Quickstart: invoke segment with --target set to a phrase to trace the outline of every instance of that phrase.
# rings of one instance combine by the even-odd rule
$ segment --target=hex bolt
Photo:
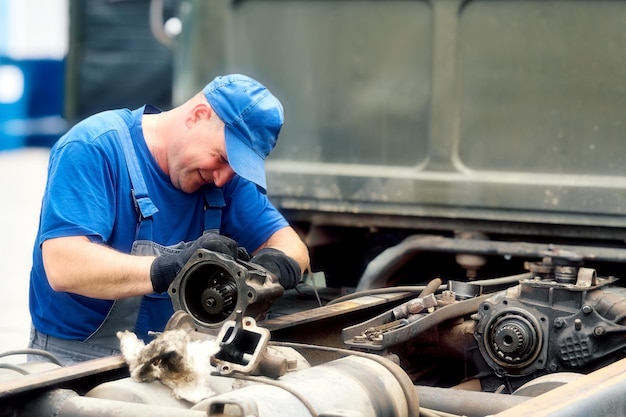
[[[563,327],[564,325],[564,321],[563,319],[559,317],[554,320],[554,324],[553,324],[556,329],[559,329]]]
[[[588,314],[592,312],[593,310],[593,308],[591,306],[587,305],[583,305],[582,307],[582,311],[584,314]]]
[[[594,335],[597,337],[599,337],[605,334],[606,330],[604,327],[600,326],[599,326],[595,328],[594,329]]]

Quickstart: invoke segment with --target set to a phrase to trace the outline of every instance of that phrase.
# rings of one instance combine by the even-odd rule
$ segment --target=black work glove
[[[288,289],[295,288],[301,277],[301,270],[298,262],[281,251],[273,248],[262,248],[256,255],[252,257],[251,262],[261,266],[278,277],[279,282],[284,289]]]
[[[161,293],[167,291],[169,286],[193,254],[199,249],[205,249],[231,256],[233,259],[237,259],[238,253],[238,245],[234,240],[216,233],[206,233],[196,240],[188,243],[186,247],[179,252],[174,254],[164,254],[155,258],[151,266],[150,276],[153,288],[156,293]]]

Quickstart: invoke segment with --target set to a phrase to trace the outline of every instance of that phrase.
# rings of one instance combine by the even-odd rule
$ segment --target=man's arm
[[[42,246],[42,254],[44,266],[52,290],[69,292],[95,298],[113,300],[132,296],[148,294],[154,292],[151,281],[150,272],[154,256],[138,256],[121,253],[107,246],[94,243],[84,236],[75,236],[50,239],[45,241]]]
[[[182,246],[174,253],[162,254],[157,258],[150,256],[127,255],[100,244],[92,243],[86,236],[64,237],[46,240],[41,247],[44,266],[49,283],[53,290],[68,292],[101,299],[116,299],[167,291],[168,287],[193,254],[199,249],[212,250],[236,258],[238,251],[237,243],[230,238],[214,233],[205,233],[197,239]]]
[[[305,272],[309,267],[310,263],[309,252],[307,247],[293,228],[288,226],[277,231],[260,247],[253,253],[253,255],[258,253],[262,248],[273,248],[281,251],[295,260],[299,263],[301,273]]]

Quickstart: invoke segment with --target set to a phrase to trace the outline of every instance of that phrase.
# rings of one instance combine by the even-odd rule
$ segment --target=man
[[[164,112],[147,105],[133,111],[127,109],[108,111],[89,117],[72,128],[51,150],[47,183],[42,205],[39,228],[34,248],[30,287],[30,309],[33,325],[29,347],[49,350],[66,365],[118,353],[119,342],[114,334],[120,329],[133,330],[145,340],[148,331],[161,331],[172,313],[172,306],[166,291],[179,271],[198,248],[214,250],[236,258],[240,246],[253,255],[252,261],[274,273],[285,288],[294,288],[309,263],[308,250],[297,234],[271,204],[265,194],[266,185],[264,160],[274,147],[283,122],[283,110],[279,101],[260,83],[243,75],[234,74],[213,79],[202,91],[180,106]]]

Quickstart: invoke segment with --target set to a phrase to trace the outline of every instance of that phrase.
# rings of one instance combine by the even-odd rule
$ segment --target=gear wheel
[[[207,313],[213,315],[218,315],[226,311],[232,311],[234,303],[233,298],[234,294],[230,291],[228,286],[217,286],[215,287],[211,287],[204,290],[201,297],[201,304]]]
[[[537,322],[533,317],[517,310],[504,310],[499,312],[490,319],[486,325],[484,335],[484,341],[487,352],[493,361],[503,368],[522,368],[533,362],[541,350],[542,342],[541,333]]]
[[[208,287],[202,292],[200,300],[203,311],[213,317],[221,319],[230,315],[233,311],[235,307],[237,298],[237,288],[235,283],[226,279],[213,279],[210,286]]]

